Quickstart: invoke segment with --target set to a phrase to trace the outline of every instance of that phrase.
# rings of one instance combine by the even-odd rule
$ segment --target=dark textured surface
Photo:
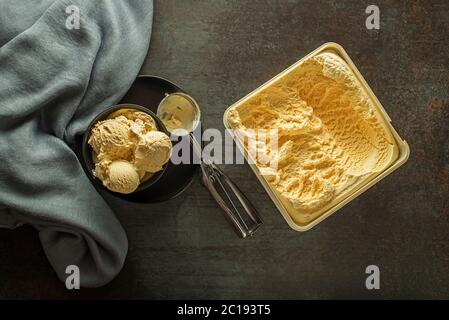
[[[205,126],[223,129],[222,114],[226,107],[323,43],[329,41],[338,42],[345,48],[393,119],[394,126],[412,149],[408,163],[312,230],[301,234],[290,229],[263,190],[247,165],[223,166],[231,177],[238,180],[241,188],[256,205],[266,222],[253,239],[239,240],[224,221],[221,212],[197,180],[183,196],[163,204],[126,206],[122,202],[113,204],[128,234],[130,245],[128,258],[121,274],[111,283],[103,288],[68,292],[57,279],[45,257],[33,229],[26,226],[14,231],[0,230],[0,298],[362,298],[449,298],[449,61],[448,54],[449,26],[447,18],[448,1],[376,1],[381,11],[381,30],[373,31],[365,29],[366,1],[230,1],[163,0],[155,2],[155,21],[150,52],[142,72],[167,77],[197,98],[202,108]],[[381,272],[381,290],[369,291],[364,287],[365,267],[370,264],[379,265]]]

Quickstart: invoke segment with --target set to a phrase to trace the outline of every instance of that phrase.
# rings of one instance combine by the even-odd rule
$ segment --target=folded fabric
[[[32,1],[1,0],[0,9],[0,226],[13,228],[23,224],[31,224],[35,226],[47,257],[61,280],[66,281],[66,266],[73,265],[79,266],[81,287],[97,287],[105,284],[115,277],[122,268],[127,251],[127,237],[116,216],[92,185],[82,168],[73,149],[77,136],[83,134],[91,120],[103,109],[118,102],[127,91],[138,73],[148,50],[152,22],[153,0],[122,0],[118,1],[98,0],[50,0]],[[76,23],[79,15],[79,29]]]

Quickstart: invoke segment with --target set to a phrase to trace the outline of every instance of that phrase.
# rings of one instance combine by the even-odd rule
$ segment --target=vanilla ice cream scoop
[[[125,117],[128,121],[131,131],[137,135],[145,134],[145,132],[153,131],[157,130],[157,126],[155,120],[148,114],[141,111],[136,111],[135,109],[125,108],[124,109],[120,109],[112,113],[109,117],[110,119]]]
[[[118,118],[101,121],[94,126],[88,142],[92,147],[98,159],[100,160],[106,157],[113,159],[128,158],[132,150],[132,142],[130,141],[129,128],[129,123],[125,117],[118,117]]]
[[[134,165],[140,170],[151,172],[156,172],[162,170],[162,166],[167,163],[170,158],[172,148],[172,144],[170,139],[165,133],[158,131],[150,131],[141,137],[136,147],[134,155]]]
[[[134,192],[138,187],[140,183],[140,179],[136,169],[133,164],[122,160],[118,160],[110,163],[106,172],[103,177],[103,183],[109,190],[120,193],[127,194]]]

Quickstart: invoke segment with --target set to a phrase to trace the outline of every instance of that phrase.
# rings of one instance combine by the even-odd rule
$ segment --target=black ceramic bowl
[[[82,160],[88,174],[92,181],[106,190],[113,194],[116,194],[105,187],[101,181],[93,175],[93,170],[95,166],[93,158],[93,149],[88,143],[92,128],[98,122],[107,119],[109,115],[121,109],[134,109],[145,113],[151,116],[155,120],[158,130],[165,133],[169,136],[170,135],[165,126],[158,116],[154,113],[146,108],[135,104],[120,104],[108,108],[96,116],[89,125],[85,133],[84,134],[81,148]],[[158,181],[163,175],[167,167],[168,161],[159,172],[155,173],[147,180],[141,183],[137,189],[133,192],[138,192],[146,189]]]

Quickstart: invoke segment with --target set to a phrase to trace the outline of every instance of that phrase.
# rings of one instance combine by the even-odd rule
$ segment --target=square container
[[[229,110],[239,105],[244,103],[249,99],[274,83],[288,73],[300,66],[306,60],[316,55],[326,52],[331,52],[338,55],[348,66],[364,90],[369,99],[371,99],[372,104],[377,110],[387,130],[389,130],[394,139],[398,149],[398,154],[395,160],[390,163],[384,170],[369,179],[351,193],[341,200],[335,203],[328,209],[318,217],[306,224],[302,225],[296,223],[290,215],[274,189],[261,174],[259,169],[255,163],[248,161],[248,152],[240,139],[230,131],[239,149],[243,153],[251,168],[270,197],[291,228],[297,231],[307,231],[328,217],[339,209],[395,170],[407,161],[410,151],[408,144],[399,135],[391,124],[391,120],[387,113],[366,82],[344,49],[339,45],[335,43],[326,43],[309,54],[255,90],[232,105],[225,111],[223,119],[226,129],[232,129],[228,121]]]

